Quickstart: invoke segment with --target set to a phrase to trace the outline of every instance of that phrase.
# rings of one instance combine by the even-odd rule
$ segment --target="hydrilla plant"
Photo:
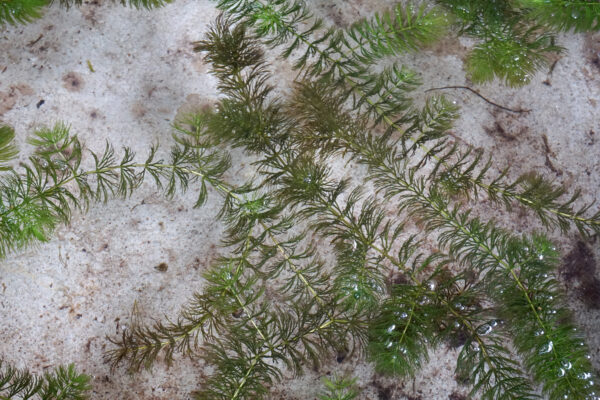
[[[584,232],[597,229],[598,215],[585,219],[567,203],[556,203],[562,190],[554,187],[550,195],[538,189],[548,184],[538,177],[522,177],[515,183],[504,183],[506,172],[486,183],[491,165],[481,154],[452,145],[444,135],[455,115],[455,107],[442,98],[431,99],[422,110],[413,109],[408,94],[415,85],[414,76],[395,67],[381,77],[369,72],[380,42],[369,38],[372,30],[351,28],[352,35],[365,37],[362,46],[347,32],[327,30],[320,36],[321,23],[306,24],[311,15],[299,5],[279,2],[261,7],[254,2],[223,4],[237,19],[221,18],[196,49],[205,52],[224,96],[214,111],[197,114],[196,132],[203,134],[205,143],[241,147],[254,156],[258,175],[252,202],[261,199],[248,224],[248,198],[230,196],[233,188],[219,182],[216,187],[227,197],[222,215],[230,227],[224,243],[232,254],[205,275],[211,286],[191,303],[174,323],[136,326],[115,340],[117,347],[110,355],[116,363],[125,361],[134,369],[150,365],[161,352],[171,361],[175,349],[190,354],[199,346],[198,356],[217,367],[204,384],[198,398],[260,398],[281,375],[280,364],[299,371],[305,362],[317,363],[339,348],[364,351],[381,372],[404,376],[414,374],[426,359],[429,349],[460,334],[467,338],[457,361],[457,371],[472,383],[472,394],[487,398],[535,398],[538,384],[549,398],[595,398],[596,388],[586,346],[572,325],[553,274],[557,251],[542,235],[517,237],[465,211],[454,195],[476,197],[480,188],[509,207],[514,200],[530,205],[547,226],[565,229],[571,221]],[[275,99],[258,38],[263,37],[276,46],[291,41],[283,55],[296,57],[302,80],[296,83],[294,95],[285,101]],[[335,269],[314,262],[312,246],[298,254],[307,233],[294,234],[290,227],[307,226],[308,231],[330,239],[337,258]],[[329,165],[339,155],[366,168],[366,180],[379,196],[367,199],[356,180],[335,178]],[[406,233],[404,220],[418,217],[423,229],[417,236]],[[424,254],[422,243],[431,236],[446,253]],[[249,243],[259,245],[259,253],[251,256]],[[392,282],[385,278],[392,272],[400,275]],[[372,132],[382,125],[386,128],[383,135]],[[275,298],[283,311],[272,311]],[[402,99],[402,106],[392,107],[396,99]],[[398,210],[389,218],[389,206]],[[286,230],[275,221],[286,221]],[[306,28],[298,32],[295,23]]]
[[[90,379],[87,375],[77,373],[74,366],[70,365],[66,367],[58,367],[51,373],[47,373],[42,376],[35,376],[25,370],[19,370],[4,364],[0,359],[0,399],[16,399],[57,400],[81,400],[86,399],[91,388],[89,384]]]
[[[0,2],[0,29],[7,25],[26,24],[41,17],[45,9],[53,4],[54,0],[4,0]],[[118,0],[121,5],[126,5],[133,8],[139,9],[143,8],[147,9],[151,9],[164,6],[170,2],[170,0]],[[83,0],[57,0],[60,6],[67,9],[74,6],[82,6]]]
[[[176,353],[202,358],[214,368],[194,395],[199,399],[255,399],[268,397],[270,386],[284,378],[286,369],[299,374],[308,364],[316,367],[338,353],[367,357],[380,372],[403,377],[414,375],[427,360],[429,351],[445,341],[464,341],[456,362],[457,373],[471,384],[471,396],[489,399],[538,398],[539,388],[550,399],[595,399],[597,389],[586,344],[575,329],[555,277],[557,250],[542,234],[517,236],[471,214],[465,205],[479,200],[483,194],[509,212],[516,203],[532,211],[548,229],[569,230],[573,225],[584,235],[600,232],[600,213],[591,213],[589,204],[577,208],[578,193],[564,199],[566,190],[530,172],[510,181],[508,170],[492,173],[493,161],[480,151],[452,143],[446,134],[457,114],[457,108],[442,97],[431,97],[421,109],[410,100],[420,84],[416,74],[398,63],[379,70],[382,59],[418,50],[443,35],[451,20],[439,7],[402,6],[343,30],[328,28],[299,1],[221,0],[218,6],[225,12],[195,49],[204,53],[224,95],[215,108],[195,115],[176,132],[177,143],[168,161],[156,160],[154,148],[142,163],[126,148],[118,162],[110,145],[100,154],[91,153],[93,165],[85,169],[81,143],[62,125],[38,131],[31,141],[37,150],[19,173],[6,166],[0,197],[2,212],[2,255],[36,240],[46,240],[56,224],[68,220],[73,207],[85,209],[92,200],[104,201],[112,195],[127,195],[150,175],[167,194],[199,186],[196,206],[202,206],[211,185],[222,197],[221,219],[226,225],[221,258],[205,272],[206,285],[175,318],[149,324],[136,320],[132,327],[113,339],[114,347],[106,356],[116,365],[124,363],[133,371],[152,367],[158,357],[172,363]],[[597,11],[594,3],[553,2],[549,7],[572,6],[585,17],[573,13],[545,16],[536,2],[497,2],[462,27],[466,33],[482,36],[485,56],[478,68],[505,67],[506,38],[522,47],[524,63],[509,64],[511,71],[485,72],[481,81],[495,74],[514,84],[536,68],[544,51],[556,48],[537,21],[547,29],[597,29]],[[274,90],[262,47],[278,47],[284,57],[291,59],[299,74],[290,97]],[[239,186],[223,179],[231,163],[227,149],[238,146],[254,157],[255,179]],[[10,128],[1,128],[0,159],[5,162],[15,155]],[[365,173],[342,179],[332,167],[349,164]],[[484,7],[484,3],[473,1],[462,6]],[[513,35],[536,35],[532,42]],[[417,220],[419,231],[406,228]]]

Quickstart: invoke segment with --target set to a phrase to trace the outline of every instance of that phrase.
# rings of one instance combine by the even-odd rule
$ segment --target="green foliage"
[[[82,6],[82,0],[4,0],[0,2],[0,27],[7,24],[14,25],[21,24],[25,24],[41,17],[45,8],[56,1],[63,7],[67,9],[74,6]],[[119,0],[119,4],[138,9],[152,9],[164,6],[172,1],[170,0]]]
[[[116,342],[113,361],[125,361],[132,367],[149,366],[160,352],[170,361],[179,343],[185,343],[184,353],[196,352],[215,368],[197,398],[264,398],[268,386],[281,378],[283,372],[272,366],[280,363],[299,373],[304,363],[319,364],[329,354],[347,346],[367,351],[382,372],[412,375],[427,358],[428,349],[439,343],[466,337],[456,369],[472,383],[472,393],[487,399],[536,398],[535,389],[524,371],[525,367],[551,398],[589,396],[594,388],[582,378],[591,368],[584,349],[566,322],[568,315],[552,277],[552,246],[540,236],[519,238],[475,218],[450,196],[473,194],[482,187],[494,194],[508,192],[492,189],[505,175],[483,184],[490,168],[479,153],[448,146],[444,134],[455,114],[454,106],[442,99],[432,99],[422,111],[403,106],[393,117],[406,122],[407,129],[400,139],[391,139],[397,128],[388,116],[373,122],[380,108],[370,106],[384,96],[376,91],[366,95],[352,68],[345,70],[345,59],[328,58],[342,47],[339,34],[328,31],[309,45],[308,53],[300,53],[297,66],[308,76],[319,80],[300,83],[289,105],[273,99],[261,50],[246,25],[221,18],[205,40],[197,45],[215,64],[214,71],[224,96],[215,110],[196,116],[207,143],[227,144],[242,148],[257,157],[256,165],[261,181],[246,186],[262,190],[244,198],[230,193],[237,189],[219,181],[210,182],[225,196],[223,217],[229,228],[224,242],[229,251],[207,276],[210,286],[197,299],[216,293],[225,298],[208,300],[197,310],[206,310],[215,323],[206,324],[201,313],[189,319],[186,310],[177,324],[135,328]],[[350,179],[335,179],[327,163],[334,155],[345,155],[368,168],[367,178],[388,206],[396,205],[397,215],[390,216],[376,199],[367,200]],[[306,233],[290,236],[289,226],[307,224],[310,231],[330,240],[336,246],[337,264],[330,279],[312,258],[313,250],[296,253]],[[425,234],[436,233],[440,248],[447,249],[451,258],[436,253],[424,258],[416,251],[421,241],[403,235],[402,217],[418,218]],[[256,6],[250,20],[258,25],[256,34],[275,33],[272,44],[294,35],[293,26],[283,31],[264,27],[265,9]],[[280,9],[269,8],[269,19],[281,28],[286,16],[275,17],[277,10],[285,10],[294,22],[309,17],[307,11],[279,2]],[[291,283],[266,289],[258,277],[271,278],[282,274],[292,277]],[[528,184],[536,181],[523,178],[508,188],[526,187],[529,200],[543,195]],[[301,43],[315,33],[320,24],[314,24],[296,37]],[[370,131],[380,124],[389,125],[385,135],[377,137]],[[264,295],[268,289],[281,305],[274,310]],[[556,190],[535,209],[545,209],[560,191]],[[445,265],[454,261],[465,271],[453,274]],[[178,329],[188,321],[201,321],[195,330]],[[512,339],[521,358],[515,358],[505,342]],[[557,379],[552,369],[561,364],[565,374]],[[301,45],[293,42],[283,53],[289,55]],[[388,274],[401,274],[399,279],[385,284]],[[218,326],[223,328],[208,332],[199,326]],[[568,372],[563,361],[567,354],[571,354]],[[434,143],[425,153],[417,157],[417,152]],[[360,62],[351,56],[349,65]]]
[[[40,17],[41,17],[43,9],[49,4],[47,0],[8,0],[0,2],[0,26],[7,24],[15,25],[18,24],[24,24],[32,21]]]
[[[480,307],[482,291],[474,289],[473,282],[460,275],[454,276],[443,267],[448,263],[441,254],[424,258],[415,252],[420,243],[414,239],[402,240],[403,225],[388,218],[379,203],[364,200],[359,189],[347,192],[349,181],[332,179],[330,169],[321,163],[305,143],[315,144],[305,133],[319,121],[308,117],[311,109],[296,99],[288,117],[277,101],[247,93],[271,94],[261,56],[253,56],[256,65],[246,65],[243,48],[252,40],[241,24],[229,29],[230,22],[221,18],[200,47],[208,52],[208,59],[219,60],[215,71],[225,96],[215,111],[203,114],[206,142],[225,142],[258,155],[257,167],[264,180],[257,187],[270,188],[273,195],[266,198],[279,205],[269,216],[268,224],[253,213],[254,226],[245,221],[248,201],[230,195],[232,188],[224,183],[215,184],[226,198],[224,216],[229,228],[225,243],[232,250],[207,275],[208,286],[203,294],[195,297],[204,301],[201,307],[189,306],[177,323],[147,327],[136,326],[114,342],[117,346],[110,356],[114,362],[126,361],[131,368],[148,367],[160,352],[170,361],[182,342],[184,353],[189,354],[200,348],[197,354],[216,368],[197,394],[197,398],[264,398],[267,387],[283,375],[271,362],[279,362],[299,372],[305,363],[318,364],[334,351],[350,348],[368,350],[381,370],[388,373],[413,374],[427,357],[427,348],[462,331],[484,349],[486,356],[468,369],[475,384],[489,398],[534,393],[518,366],[503,362],[509,357],[494,348],[506,334],[484,331],[491,312]],[[333,279],[321,275],[323,266],[312,261],[311,249],[298,255],[296,251],[304,234],[285,239],[289,227],[301,220],[309,224],[310,229],[336,243],[338,260]],[[281,299],[276,311],[264,297],[258,277],[271,278],[285,273],[294,277],[283,286],[270,287],[271,297]],[[340,120],[352,126],[352,118],[342,116],[339,109],[326,108],[336,118],[325,121],[322,134],[335,134]],[[409,283],[405,287],[382,285],[390,267],[400,272]],[[223,135],[224,120],[242,121],[246,117],[249,121]],[[342,142],[324,140],[320,151],[336,152]],[[384,152],[368,151],[380,160],[397,153],[383,146]],[[265,243],[273,224],[277,227],[270,246]],[[292,213],[277,223],[281,212],[287,208]],[[362,140],[355,130],[344,131],[348,136]],[[446,122],[424,124],[428,127],[446,127]],[[366,142],[386,146],[385,140],[371,139]],[[313,104],[340,104],[330,99]],[[179,329],[189,321],[195,329]],[[261,256],[250,256],[259,245]],[[190,318],[188,310],[201,311]],[[480,369],[489,370],[491,374],[481,375]],[[209,332],[204,326],[221,328]]]
[[[283,0],[270,4],[271,19],[277,19],[280,28],[265,33],[262,29],[254,31],[272,46],[292,41],[281,49],[283,56],[291,57],[294,50],[306,42],[307,51],[294,53],[296,67],[314,76],[325,80],[326,86],[339,88],[345,98],[349,97],[364,109],[372,111],[368,116],[373,119],[380,118],[388,132],[413,133],[405,136],[405,147],[410,143],[412,150],[421,150],[428,154],[437,146],[443,147],[443,142],[432,140],[440,136],[418,133],[419,120],[403,111],[393,119],[380,107],[371,107],[378,102],[385,105],[388,100],[393,108],[397,96],[388,97],[385,92],[369,97],[363,89],[363,84],[371,82],[373,78],[362,61],[357,59],[350,49],[345,50],[338,45],[343,32],[328,30],[321,32],[323,23],[313,17],[309,11],[298,2],[294,7]],[[445,170],[452,169],[465,188],[476,197],[479,192],[485,192],[491,200],[511,210],[513,204],[518,203],[533,209],[547,228],[558,228],[565,232],[572,225],[576,226],[582,235],[587,236],[600,232],[600,213],[586,215],[591,205],[575,207],[579,196],[578,191],[566,200],[561,199],[567,190],[528,172],[513,182],[506,178],[509,171],[505,170],[498,176],[488,177],[491,163],[483,164],[478,171],[468,167],[473,162],[480,160],[481,156],[469,149],[465,151],[458,149],[453,154],[456,169],[446,159],[442,164]],[[219,6],[238,18],[244,18],[249,23],[261,24],[261,8],[265,5],[259,0],[219,1]],[[417,129],[405,129],[403,125],[408,119]],[[398,96],[408,97],[408,93],[400,85]],[[553,189],[547,193],[543,187]],[[315,27],[306,29],[305,25]],[[311,58],[316,54],[320,56]]]
[[[25,370],[19,370],[9,365],[5,365],[0,359],[0,398],[8,400],[36,399],[45,400],[81,400],[88,399],[89,392],[91,388],[89,384],[90,377],[86,375],[78,373],[73,365],[65,367],[61,366],[57,368],[51,373],[46,373],[42,376],[36,376]]]
[[[387,11],[381,14],[376,14],[373,19],[360,21],[353,25],[348,31],[348,35],[355,43],[363,59],[372,61],[387,56],[400,54],[409,51],[417,51],[436,41],[447,32],[448,20],[440,9],[428,7],[424,4],[417,8],[410,4],[404,6],[400,4],[391,11]]]
[[[0,127],[0,171],[5,171],[10,169],[10,167],[4,164],[16,157],[18,153],[17,149],[13,142],[14,138],[14,131],[11,127],[2,125]]]
[[[437,0],[455,16],[461,33],[477,38],[480,42],[468,57],[466,66],[470,76],[477,83],[488,82],[495,78],[499,78],[511,86],[521,86],[528,83],[535,72],[547,65],[547,57],[549,53],[562,51],[555,43],[554,34],[558,31],[574,30],[578,32],[600,30],[600,4],[595,1],[545,0],[492,1],[482,0]]]
[[[507,169],[494,174],[491,161],[482,152],[452,144],[446,133],[457,115],[457,108],[442,97],[429,98],[420,109],[410,99],[420,83],[416,73],[397,63],[379,71],[377,62],[389,55],[401,59],[405,52],[419,50],[445,33],[449,19],[436,7],[400,6],[344,30],[328,29],[299,1],[221,0],[218,5],[226,11],[194,49],[205,53],[222,95],[215,108],[199,113],[178,128],[169,161],[156,160],[154,147],[143,163],[127,148],[119,161],[108,143],[104,152],[83,155],[82,145],[65,124],[38,130],[29,141],[36,151],[18,171],[5,166],[0,186],[0,255],[48,237],[57,224],[69,220],[73,208],[85,209],[93,202],[130,194],[149,176],[168,196],[198,186],[197,208],[205,203],[211,186],[223,202],[218,217],[225,225],[220,256],[204,274],[205,284],[176,317],[145,324],[134,309],[131,327],[115,338],[106,359],[114,365],[125,364],[131,372],[152,367],[159,358],[171,364],[177,354],[201,358],[210,367],[194,396],[198,399],[267,399],[270,387],[286,376],[286,369],[295,374],[330,361],[337,353],[366,355],[379,372],[401,377],[414,376],[440,343],[461,346],[456,373],[471,385],[471,396],[486,399],[537,399],[537,384],[550,399],[594,398],[596,387],[587,348],[574,326],[554,274],[558,253],[542,234],[518,236],[472,214],[468,205],[483,191],[494,204],[525,205],[548,227],[566,230],[575,225],[583,234],[600,233],[600,212],[588,217],[589,206],[574,208],[578,193],[564,201],[566,190],[530,173],[510,182]],[[495,75],[514,85],[523,83],[543,62],[544,53],[557,49],[550,34],[529,17],[544,20],[532,4],[467,0],[449,4],[459,18],[461,31],[483,39],[467,63],[474,78],[486,81]],[[281,50],[299,72],[290,97],[274,91],[261,40]],[[6,390],[47,390],[56,398],[61,382],[74,381],[73,392],[88,388],[71,367],[46,378],[47,384],[9,368],[7,382],[23,382]],[[255,179],[231,186],[224,177],[231,164],[228,148],[240,148],[254,157]],[[351,380],[325,381],[328,391],[321,398],[351,399],[357,396]],[[15,157],[12,129],[1,127],[0,162],[5,163]],[[332,161],[342,162],[363,173],[341,178]],[[580,26],[546,22],[561,29],[593,29],[588,16]],[[329,266],[319,255],[329,250],[336,262]],[[405,226],[416,223],[419,233],[410,235]]]
[[[335,376],[332,380],[325,377],[322,379],[325,389],[322,394],[319,395],[319,400],[351,400],[356,398],[359,394],[355,387],[356,383],[356,379]]]
[[[547,64],[547,55],[552,52],[557,52],[562,49],[554,44],[555,40],[551,33],[536,20],[528,18],[528,14],[508,1],[461,0],[457,1],[438,0],[438,2],[446,6],[457,18],[459,24],[460,32],[477,38],[481,41],[469,55],[466,66],[470,76],[477,83],[488,82],[497,77],[511,86],[521,86],[528,83],[535,72]]]
[[[564,31],[573,30],[577,32],[588,31],[596,31],[600,29],[600,3],[592,0],[587,1],[559,0],[518,0],[516,3],[523,8],[528,17],[545,25]]]
[[[28,140],[36,149],[26,164],[22,162],[20,171],[8,169],[0,179],[0,257],[5,257],[8,252],[22,248],[34,242],[48,240],[57,224],[69,222],[73,209],[85,210],[93,202],[105,202],[113,196],[126,197],[141,184],[145,176],[151,176],[158,186],[164,188],[167,195],[172,196],[178,188],[185,191],[190,183],[199,183],[197,205],[202,205],[206,197],[206,182],[220,177],[228,167],[229,159],[207,149],[193,137],[173,148],[169,164],[155,158],[155,148],[151,150],[144,163],[136,163],[132,151],[125,148],[120,160],[116,159],[114,150],[108,143],[102,153],[90,152],[88,156],[93,162],[93,168],[87,169],[82,168],[83,158],[82,146],[76,135],[71,135],[69,127],[60,123],[51,128],[41,128]],[[15,152],[10,143],[13,130],[3,129],[2,157],[14,156]]]

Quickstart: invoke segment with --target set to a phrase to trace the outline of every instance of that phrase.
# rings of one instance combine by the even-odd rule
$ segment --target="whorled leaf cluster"
[[[204,204],[210,186],[223,197],[219,217],[226,226],[221,258],[205,272],[206,285],[176,317],[148,324],[135,317],[131,328],[111,340],[115,345],[106,357],[116,365],[124,363],[133,371],[151,367],[159,357],[171,363],[176,353],[201,358],[213,368],[194,396],[199,399],[257,399],[267,397],[270,388],[284,377],[284,368],[300,374],[308,365],[316,367],[338,355],[366,355],[380,372],[403,377],[414,375],[428,359],[429,351],[446,342],[461,344],[456,373],[471,385],[471,394],[486,399],[537,399],[538,386],[549,399],[595,399],[597,389],[587,347],[573,325],[555,276],[557,251],[542,234],[517,236],[471,214],[469,206],[484,196],[510,211],[517,203],[532,211],[548,229],[566,231],[574,226],[585,236],[600,232],[600,212],[590,213],[590,205],[578,206],[578,193],[566,198],[566,190],[530,172],[509,180],[509,170],[492,173],[493,160],[481,152],[452,142],[447,135],[458,109],[442,97],[432,97],[420,108],[410,98],[420,85],[417,74],[397,62],[380,71],[380,62],[391,55],[398,60],[441,37],[453,20],[440,9],[423,6],[400,6],[343,30],[326,27],[300,0],[222,0],[217,3],[225,13],[195,49],[205,54],[223,96],[216,107],[193,116],[186,128],[180,127],[169,161],[156,160],[156,148],[140,163],[127,148],[119,161],[108,144],[104,152],[88,154],[93,165],[86,167],[81,144],[65,125],[38,130],[30,142],[37,150],[18,171],[6,164],[16,155],[10,128],[0,127],[0,158],[3,172],[0,182],[0,256],[38,240],[46,240],[57,223],[69,221],[71,210],[117,195],[126,197],[148,176],[171,197],[177,190],[198,190],[197,206]],[[484,80],[496,75],[515,85],[539,67],[545,51],[557,49],[544,28],[586,30],[598,28],[597,11],[592,3],[545,2],[572,13],[547,15],[535,2],[465,1],[449,5],[462,20],[462,31],[484,39],[469,60],[472,76]],[[262,47],[277,47],[299,73],[288,98],[274,90]],[[231,163],[227,150],[237,146],[254,157],[255,179],[239,186],[223,179]],[[16,379],[42,391],[42,381],[8,369],[8,390],[28,390],[29,386],[10,384]],[[328,382],[329,396],[353,398],[350,381]],[[365,174],[340,175],[340,165],[349,165]],[[71,369],[57,372],[57,380],[78,379]],[[411,235],[410,225],[418,226],[419,233]],[[485,70],[498,64],[505,70]]]
[[[262,398],[281,377],[280,364],[299,372],[305,363],[318,364],[340,350],[365,352],[381,372],[404,376],[414,374],[427,359],[429,350],[443,341],[464,339],[456,370],[472,384],[472,393],[488,399],[535,398],[538,383],[549,398],[595,398],[596,387],[586,346],[572,325],[554,276],[556,250],[542,235],[518,237],[472,215],[454,195],[475,197],[482,188],[508,206],[525,198],[540,205],[533,208],[548,226],[566,229],[569,221],[585,232],[597,229],[597,214],[583,223],[572,214],[564,220],[549,217],[561,192],[544,199],[527,185],[540,185],[532,179],[520,178],[516,183],[504,184],[505,172],[488,182],[490,164],[478,153],[452,145],[444,135],[454,117],[455,107],[441,98],[431,100],[419,111],[408,100],[414,85],[395,86],[405,103],[401,108],[381,108],[376,102],[386,103],[386,94],[364,88],[389,86],[375,84],[367,64],[342,50],[352,46],[340,32],[327,31],[319,37],[320,23],[305,25],[310,13],[297,5],[278,2],[278,8],[239,1],[220,5],[238,16],[237,21],[221,17],[196,50],[205,52],[224,96],[215,109],[197,115],[205,144],[239,146],[257,158],[258,181],[247,185],[246,197],[230,195],[234,188],[223,182],[212,182],[225,197],[222,217],[229,227],[224,243],[228,254],[206,274],[209,285],[172,324],[138,325],[114,340],[117,345],[110,358],[136,369],[149,365],[162,353],[169,361],[182,342],[184,353],[199,356],[216,368],[196,398]],[[262,34],[270,44],[293,43],[282,52],[295,58],[303,77],[289,100],[275,97],[258,39]],[[360,180],[334,177],[330,164],[339,156],[366,168],[365,183],[372,185],[377,196],[365,198]],[[334,269],[315,258],[319,251],[305,241],[311,234],[326,238],[334,246],[337,263]],[[423,232],[416,236],[407,234],[404,222],[417,218]],[[445,253],[425,251],[430,234]],[[384,125],[385,135],[373,132]],[[294,33],[298,23],[306,30]],[[571,202],[560,205],[568,210]]]
[[[74,6],[82,6],[83,0],[4,0],[0,2],[0,29],[7,25],[27,24],[39,18],[43,15],[45,9],[57,2],[63,8],[68,9]],[[172,1],[170,0],[118,0],[121,5],[139,9],[152,9],[164,6]]]
[[[8,400],[23,400],[27,399],[38,400],[82,400],[87,399],[91,388],[89,384],[90,377],[86,375],[78,373],[73,365],[65,367],[58,367],[51,373],[46,373],[40,376],[36,376],[25,370],[20,370],[5,364],[0,360],[0,398]]]

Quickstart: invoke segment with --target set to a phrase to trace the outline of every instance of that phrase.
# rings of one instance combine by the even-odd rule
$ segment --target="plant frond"
[[[477,83],[483,83],[491,81],[495,78],[499,78],[512,87],[518,87],[530,83],[531,79],[538,70],[547,65],[547,54],[553,52],[558,52],[562,49],[554,44],[555,38],[548,34],[538,32],[538,28],[536,27],[520,31],[515,27],[511,27],[508,34],[503,30],[501,34],[495,35],[475,47],[469,55],[466,62],[466,67],[471,79]]]
[[[394,290],[390,298],[383,303],[375,319],[371,322],[369,348],[370,357],[375,363],[377,371],[385,373],[402,376],[411,376],[421,368],[422,364],[428,360],[428,351],[434,341],[437,328],[436,321],[440,321],[440,313],[445,314],[444,308],[430,301],[426,288],[408,285],[398,285]]]
[[[370,20],[359,21],[351,26],[346,33],[352,41],[353,52],[360,52],[360,58],[362,62],[371,63],[384,57],[422,49],[440,38],[446,31],[449,21],[440,8],[427,6],[423,4],[418,7],[412,4],[403,5],[399,4],[392,10],[376,15]]]
[[[319,400],[353,400],[360,394],[356,387],[357,378],[351,378],[335,376],[331,379],[325,377],[321,379],[325,388],[319,396]]]
[[[600,3],[594,1],[554,0],[545,1],[535,0],[519,0],[515,3],[524,8],[526,15],[531,19],[550,27],[564,31],[572,30],[576,32],[589,31],[596,31],[600,29]]]
[[[0,125],[0,171],[6,171],[11,169],[10,167],[5,165],[5,163],[12,160],[18,155],[18,151],[14,143],[13,144],[15,132],[11,127],[4,125]]]
[[[0,2],[0,26],[7,24],[14,25],[27,23],[41,17],[43,8],[44,8],[50,3],[46,0],[11,0]]]
[[[87,399],[91,390],[90,381],[90,377],[86,375],[78,373],[72,364],[55,368],[51,373],[47,373],[41,376],[36,376],[25,370],[19,370],[9,365],[0,360],[0,396],[5,400],[29,399],[52,400],[83,400]]]

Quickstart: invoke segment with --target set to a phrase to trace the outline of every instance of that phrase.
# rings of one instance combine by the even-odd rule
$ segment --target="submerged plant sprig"
[[[542,299],[557,299],[560,295],[551,277],[554,264],[551,244],[537,235],[535,239],[515,237],[495,227],[491,221],[485,223],[470,215],[470,211],[462,211],[459,205],[452,206],[446,190],[449,184],[446,180],[439,183],[435,180],[442,158],[434,168],[432,173],[425,175],[420,172],[429,159],[429,154],[419,157],[414,156],[412,151],[398,151],[395,143],[385,136],[375,140],[371,133],[353,125],[351,116],[340,107],[329,108],[329,115],[338,115],[337,120],[342,121],[336,130],[319,129],[321,147],[334,153],[341,152],[349,154],[360,164],[366,165],[369,169],[367,178],[388,202],[395,202],[399,211],[405,211],[422,219],[424,228],[429,231],[439,231],[439,243],[462,262],[481,273],[490,297],[498,302],[499,312],[515,325],[530,328],[511,330],[516,343],[528,366],[553,399],[566,396],[590,396],[596,387],[580,380],[573,380],[581,371],[566,373],[558,379],[549,375],[549,370],[561,370],[557,365],[569,354],[577,354],[576,364],[586,371],[591,367],[576,343],[580,341],[569,329],[565,321],[568,311],[556,301],[537,303]],[[300,87],[295,109],[303,115],[310,114],[308,110],[333,104],[336,94],[332,92],[325,93],[319,85],[304,84]],[[300,130],[299,140],[313,141],[313,137]],[[547,356],[542,349],[552,342],[552,350]],[[512,294],[507,297],[497,295],[508,291]],[[539,275],[551,278],[545,279],[532,279]],[[544,358],[550,357],[552,361],[542,362],[542,353]],[[543,332],[534,336],[533,331]]]
[[[404,133],[403,122],[412,121],[410,126],[418,126],[421,122],[410,113],[398,115],[394,118],[386,114],[384,107],[372,107],[379,102],[384,103],[389,99],[393,109],[396,96],[388,97],[382,89],[377,97],[373,98],[373,93],[362,89],[361,77],[370,76],[348,46],[344,47],[344,41],[339,39],[331,39],[336,35],[331,31],[324,30],[322,21],[315,19],[303,3],[296,3],[292,8],[287,0],[280,0],[269,5],[271,20],[277,21],[277,29],[256,31],[258,35],[272,45],[279,45],[292,41],[283,48],[283,55],[287,57],[296,57],[298,68],[309,73],[316,78],[324,80],[325,84],[341,88],[342,99],[352,95],[356,104],[366,104],[369,118],[376,119],[379,115],[387,130]],[[591,203],[578,207],[579,191],[564,200],[567,190],[539,176],[526,173],[512,181],[507,178],[508,170],[496,177],[489,177],[489,163],[483,163],[477,166],[477,174],[473,169],[462,175],[465,185],[465,190],[473,193],[475,199],[478,192],[486,193],[489,198],[511,210],[513,204],[517,203],[532,209],[546,227],[559,229],[565,232],[573,225],[585,236],[600,232],[600,211],[589,214]],[[219,7],[239,19],[243,19],[253,26],[260,23],[262,16],[260,10],[266,5],[260,0],[221,0]],[[414,144],[433,157],[437,157],[436,152],[446,147],[438,142],[439,136],[427,136],[409,128],[405,140]],[[307,56],[295,56],[294,49],[306,45]],[[467,149],[457,153],[455,162],[468,153],[476,154]],[[302,27],[307,24],[316,28],[308,30]],[[450,161],[445,167],[453,165]],[[363,81],[371,82],[370,78]],[[332,51],[322,50],[332,48]]]
[[[341,195],[346,192],[347,181],[331,181],[329,169],[317,163],[313,154],[296,145],[301,142],[296,136],[304,133],[301,127],[305,121],[297,120],[291,125],[285,117],[279,117],[273,114],[273,110],[284,109],[275,102],[265,103],[261,100],[259,104],[250,99],[245,103],[225,98],[230,106],[224,114],[219,113],[209,116],[216,119],[237,120],[252,111],[251,120],[262,121],[262,125],[244,125],[243,131],[236,127],[224,136],[221,130],[207,129],[208,133],[263,157],[256,162],[280,202],[298,210],[304,219],[316,221],[310,225],[319,233],[329,238],[340,247],[336,284],[345,305],[354,304],[368,310],[386,296],[386,289],[380,286],[387,269],[384,264],[389,263],[408,276],[410,281],[443,306],[434,309],[446,318],[457,319],[464,325],[468,333],[483,349],[482,361],[491,372],[486,378],[488,382],[485,387],[486,396],[499,391],[498,384],[512,394],[532,393],[526,379],[521,376],[513,363],[508,367],[493,364],[502,358],[492,358],[486,350],[486,339],[478,335],[477,328],[484,323],[462,314],[463,309],[454,309],[454,299],[440,297],[441,291],[432,292],[419,277],[430,266],[430,260],[421,264],[416,259],[412,268],[406,266],[417,244],[409,240],[402,247],[397,256],[393,254],[403,227],[387,220],[378,204],[367,202],[359,210],[356,206],[361,199],[360,191],[355,191],[346,196],[346,206],[339,205]],[[430,344],[418,335],[402,335],[393,352],[382,346],[377,356],[389,354],[387,366],[383,359],[380,365],[387,372],[413,373],[427,354],[425,350]],[[266,85],[264,66],[259,69],[251,69],[256,73],[244,79],[240,73],[237,87],[254,84],[253,80],[260,76],[260,83]],[[242,36],[238,33],[230,34],[228,29],[243,30],[239,25],[231,29],[220,20],[217,25],[218,34],[228,38],[227,43],[236,43],[230,38]],[[420,314],[420,318],[411,318],[406,326],[412,330],[419,329],[414,323],[430,320]],[[209,42],[202,47],[210,52],[221,51]],[[405,348],[422,349],[418,352],[403,353],[399,350]],[[370,338],[375,342],[387,343],[378,334]],[[435,333],[428,331],[429,325],[422,329],[431,337],[436,337]],[[517,384],[511,385],[504,381],[508,377]],[[240,51],[230,51],[226,54],[240,54]],[[216,76],[221,75],[225,69],[220,68]],[[222,127],[221,122],[208,125]],[[267,141],[270,136],[276,137],[272,142]],[[236,116],[229,110],[239,110]],[[222,59],[216,54],[209,57]],[[390,357],[396,357],[390,365]],[[434,274],[440,270],[434,267]],[[237,43],[247,43],[239,39]],[[240,99],[235,94],[232,99]],[[274,135],[266,135],[267,130]]]
[[[9,167],[0,180],[0,257],[4,257],[9,252],[39,241],[47,241],[57,224],[69,222],[74,209],[86,210],[92,202],[105,202],[113,196],[127,197],[142,183],[145,177],[151,176],[158,186],[164,188],[167,195],[172,196],[178,188],[185,191],[190,183],[200,183],[196,205],[201,205],[206,199],[206,183],[219,178],[229,167],[228,157],[199,145],[174,146],[169,162],[155,159],[156,149],[152,148],[144,162],[136,162],[132,151],[125,147],[121,160],[116,159],[114,149],[108,143],[102,153],[89,152],[94,167],[87,169],[82,167],[84,156],[81,144],[76,135],[71,135],[68,127],[60,123],[51,128],[40,128],[29,141],[36,149],[27,162],[20,165],[22,172]],[[15,150],[5,145],[4,153],[13,156]],[[4,129],[1,133],[9,136],[13,131]]]
[[[4,28],[7,25],[27,24],[39,18],[43,15],[45,9],[57,1],[61,7],[68,9],[74,6],[82,6],[83,0],[10,0],[0,2],[0,27]],[[121,5],[139,9],[152,9],[164,6],[172,1],[170,0],[117,0]]]
[[[65,367],[61,366],[55,369],[50,373],[46,373],[42,375],[35,375],[26,370],[20,370],[13,367],[0,359],[0,398],[4,400],[38,399],[43,400],[83,400],[88,399],[91,389],[89,376],[79,373],[72,364]]]

